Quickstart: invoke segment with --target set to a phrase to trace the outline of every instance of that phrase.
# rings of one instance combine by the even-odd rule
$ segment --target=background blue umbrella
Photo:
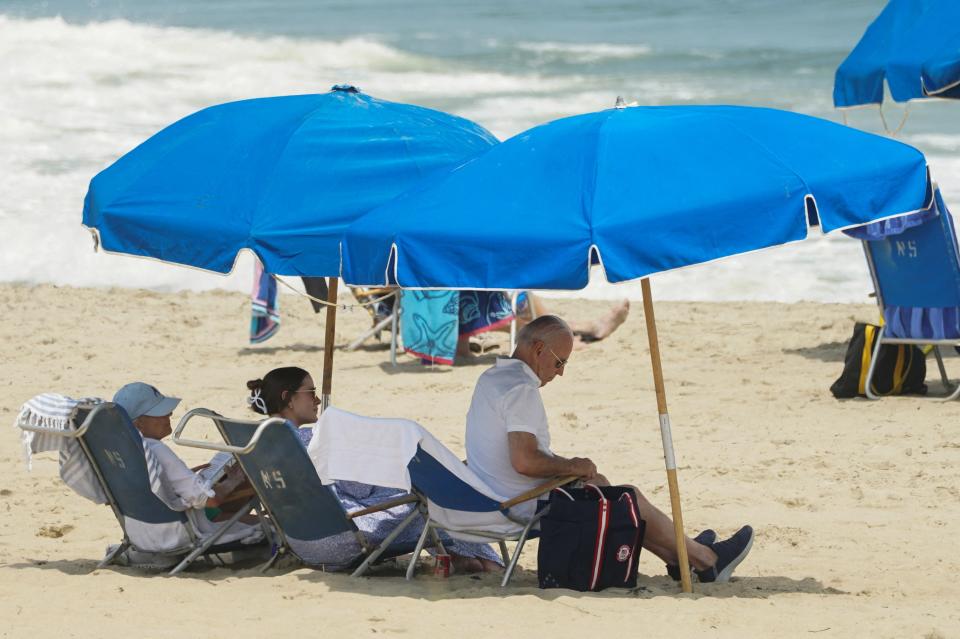
[[[883,82],[886,78],[893,99],[898,102],[927,97],[960,98],[960,3],[955,0],[891,0],[865,33],[857,45],[836,71],[834,94],[834,106],[843,107],[882,103],[884,94]]]
[[[392,283],[410,287],[576,289],[588,284],[590,263],[602,263],[609,282],[641,278],[644,306],[684,592],[691,591],[669,417],[667,409],[648,274],[804,239],[815,225],[828,232],[922,209],[932,193],[924,155],[907,145],[812,117],[762,108],[679,106],[616,109],[563,119],[529,130],[494,147],[450,173],[396,198],[354,222],[345,235],[343,280],[353,284]]]
[[[406,190],[431,173],[450,168],[498,142],[486,129],[468,120],[426,108],[374,99],[347,85],[337,85],[330,93],[253,99],[219,105],[195,113],[160,131],[93,178],[84,202],[83,224],[99,234],[100,244],[108,251],[144,256],[224,273],[230,272],[240,249],[254,251],[269,274],[330,277],[329,300],[336,302],[341,234],[351,220]],[[329,401],[335,321],[335,304],[327,312],[323,384],[324,402]]]

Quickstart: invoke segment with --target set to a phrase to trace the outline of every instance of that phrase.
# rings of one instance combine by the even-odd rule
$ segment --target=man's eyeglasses
[[[568,363],[568,359],[563,359],[558,356],[550,347],[547,347],[556,360],[555,365],[555,369],[561,369]]]

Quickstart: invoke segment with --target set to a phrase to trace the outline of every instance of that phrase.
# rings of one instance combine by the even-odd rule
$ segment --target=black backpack
[[[541,530],[538,554],[538,579],[541,588],[566,588],[581,591],[598,591],[608,587],[636,588],[638,563],[646,524],[641,518],[633,490],[624,486],[600,487],[587,485],[582,488],[557,488],[551,492],[548,512],[541,520]]]
[[[924,382],[926,375],[926,364],[924,354],[917,346],[911,345],[884,344],[880,349],[872,381],[872,390],[876,395],[917,394],[926,394],[927,388]],[[835,398],[850,398],[865,395],[865,384],[879,326],[858,322],[855,327],[845,355],[844,368],[840,377],[829,387]]]

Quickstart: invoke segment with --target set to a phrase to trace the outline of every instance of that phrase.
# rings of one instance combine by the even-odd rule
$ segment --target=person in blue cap
[[[172,434],[171,415],[180,402],[181,398],[165,396],[154,386],[141,382],[135,382],[124,385],[114,396],[113,402],[123,408],[144,439],[145,449],[149,450],[159,463],[161,484],[176,495],[185,510],[189,508],[205,508],[208,516],[214,519],[220,519],[221,507],[237,498],[234,493],[246,483],[241,469],[235,464],[221,480],[212,485],[197,471],[206,466],[191,469],[161,440]]]

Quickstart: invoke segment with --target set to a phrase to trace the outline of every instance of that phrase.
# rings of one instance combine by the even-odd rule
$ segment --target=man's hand
[[[564,474],[576,475],[587,481],[593,479],[597,474],[597,466],[588,458],[583,458],[575,457],[568,460],[570,467],[569,473]]]

